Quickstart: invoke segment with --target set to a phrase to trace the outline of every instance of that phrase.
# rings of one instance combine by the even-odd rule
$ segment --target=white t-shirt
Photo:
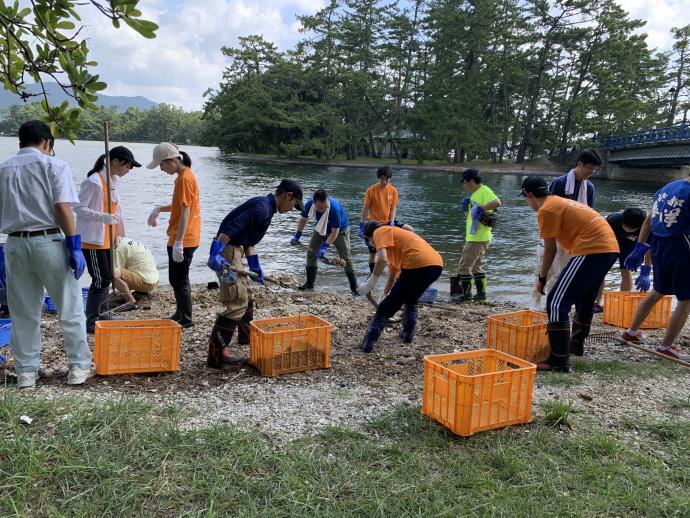
[[[68,165],[62,160],[42,154],[38,149],[31,147],[19,149],[19,153],[0,164],[0,233],[6,234],[18,231],[31,231],[44,230],[58,227],[54,206],[58,203],[78,204],[79,201],[72,173]]]
[[[159,273],[157,269],[153,255],[145,245],[141,242],[124,237],[120,243],[116,248],[114,253],[115,267],[122,270],[126,270],[139,273],[147,284],[155,284],[159,282]]]

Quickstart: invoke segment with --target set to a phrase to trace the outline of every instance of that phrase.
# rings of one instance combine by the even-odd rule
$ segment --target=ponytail
[[[192,163],[190,156],[185,152],[181,151],[179,151],[179,152],[181,159],[182,164],[186,167],[191,167]]]
[[[101,154],[95,163],[92,169],[87,173],[87,177],[89,177],[93,174],[101,171],[103,168],[105,164],[105,154]]]

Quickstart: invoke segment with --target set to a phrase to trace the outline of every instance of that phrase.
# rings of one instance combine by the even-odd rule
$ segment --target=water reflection
[[[247,198],[271,192],[282,178],[289,177],[300,181],[307,196],[321,186],[342,202],[353,226],[352,248],[358,274],[362,283],[368,274],[366,247],[356,236],[356,227],[362,207],[363,192],[376,181],[374,169],[307,166],[302,165],[244,164],[231,161],[221,155],[217,149],[192,146],[181,146],[190,154],[201,191],[202,221],[201,245],[192,264],[190,275],[193,282],[204,283],[214,279],[214,275],[205,265],[208,248],[223,217]],[[398,209],[398,219],[410,224],[443,255],[445,264],[444,274],[435,285],[444,297],[448,290],[448,275],[456,272],[464,235],[465,221],[459,210],[459,201],[465,194],[458,174],[442,172],[398,169],[392,179],[400,194],[401,203]],[[521,176],[484,174],[485,181],[503,201],[493,243],[487,254],[486,263],[489,297],[528,303],[533,284],[534,250],[538,240],[536,218],[519,196]],[[141,240],[151,248],[157,260],[163,282],[167,280],[166,234],[167,214],[161,214],[158,227],[152,229],[145,224],[152,206],[167,204],[171,199],[174,179],[159,170],[134,169],[121,182],[121,201],[128,236]],[[275,214],[271,228],[257,248],[265,271],[286,271],[301,277],[305,262],[305,251],[288,246],[296,227],[298,212],[284,215]],[[657,187],[649,184],[595,181],[597,209],[604,213],[621,210],[629,206],[648,208],[650,197]],[[78,141],[73,145],[66,141],[58,141],[55,146],[56,154],[70,164],[78,186],[103,149],[103,143]],[[344,274],[334,267],[321,266],[316,288],[349,292]],[[112,142],[112,146],[122,144],[130,148],[139,162],[146,164],[150,159],[154,144]],[[0,137],[0,157],[4,158],[16,152],[17,139]],[[613,287],[619,280],[616,272],[609,275],[608,281]],[[310,222],[304,241],[313,227]]]

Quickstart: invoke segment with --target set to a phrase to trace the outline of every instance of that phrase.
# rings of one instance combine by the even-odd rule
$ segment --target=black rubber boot
[[[482,273],[480,274],[475,274],[474,279],[476,294],[473,298],[474,301],[485,301],[487,297],[486,296],[486,285],[487,283],[486,278],[486,274]]]
[[[448,279],[450,279],[450,295],[452,296],[460,294],[460,279],[458,275],[454,276],[452,276]]]
[[[591,325],[591,316],[589,322],[585,318],[581,318],[577,313],[574,316],[570,341],[570,351],[573,355],[582,357],[584,354],[584,345],[585,339],[589,336]]]
[[[375,314],[370,321],[364,338],[359,349],[366,353],[371,353],[374,347],[385,327],[387,320],[377,314]]]
[[[351,272],[347,271],[345,273],[349,282],[350,289],[352,294],[356,296],[359,296],[357,278],[355,272]]]
[[[373,273],[374,267],[375,267],[375,263],[369,262],[368,264],[369,266],[370,274]]]
[[[102,288],[98,288],[93,285],[89,287],[85,312],[86,316],[86,330],[88,334],[93,334],[95,330],[95,322],[100,319],[101,308],[107,300],[109,296],[109,287]]]
[[[192,318],[192,296],[190,287],[182,287],[174,290],[177,308],[176,309],[176,314],[179,314],[179,319],[175,320],[185,329],[194,325]]]
[[[209,337],[209,346],[207,360],[207,366],[214,368],[222,368],[222,365],[247,362],[245,358],[224,355],[224,349],[229,346],[238,323],[235,321],[222,316],[218,316],[215,322]]]
[[[253,319],[253,314],[254,304],[253,299],[250,299],[248,303],[247,309],[242,317],[238,323],[238,345],[248,345],[250,342],[250,324]]]
[[[473,277],[471,276],[459,275],[459,283],[460,293],[456,295],[451,298],[452,302],[470,302],[473,300],[472,295],[472,281]]]
[[[402,329],[400,333],[400,337],[405,344],[408,344],[412,342],[414,337],[418,314],[418,304],[410,305],[412,304],[405,304],[403,309],[402,318]]]
[[[297,288],[300,290],[310,290],[314,288],[318,268],[314,267],[306,266],[306,282]]]
[[[543,363],[537,363],[537,370],[546,371],[562,372],[566,373],[570,372],[569,354],[570,344],[570,329],[569,322],[548,322],[547,327],[547,332],[549,337],[550,353],[549,357]]]

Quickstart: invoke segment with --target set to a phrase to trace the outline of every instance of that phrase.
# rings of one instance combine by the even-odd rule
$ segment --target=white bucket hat
[[[162,142],[155,147],[153,151],[153,158],[151,162],[147,165],[147,168],[154,169],[159,166],[161,162],[167,159],[180,157],[180,153],[178,147],[174,144],[167,142]]]

